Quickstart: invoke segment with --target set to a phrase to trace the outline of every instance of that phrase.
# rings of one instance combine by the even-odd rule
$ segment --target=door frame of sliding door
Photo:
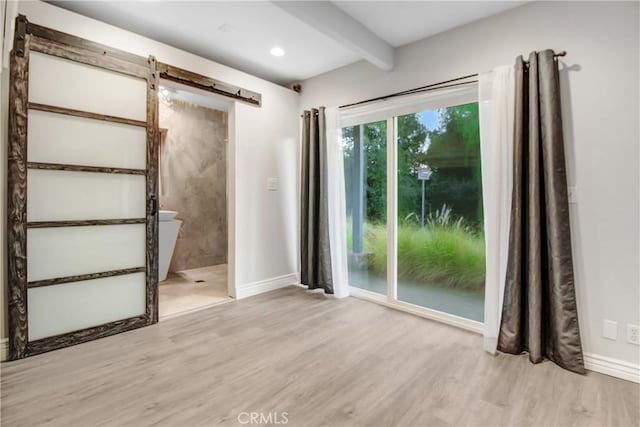
[[[397,187],[397,127],[397,117],[394,116],[387,119],[387,130],[386,134],[387,140],[387,231],[387,301],[391,303],[397,300]]]
[[[388,295],[384,295],[371,291],[350,286],[350,296],[382,305],[397,310],[449,325],[480,334],[484,333],[484,324],[476,321],[450,314],[394,299],[390,299]],[[394,284],[398,282],[394,280]]]
[[[398,219],[397,215],[398,199],[397,177],[398,173],[398,115],[386,118],[387,164],[386,170],[387,176],[386,186],[387,204],[387,271],[386,275],[387,281],[386,295],[355,287],[350,286],[350,295],[362,299],[377,303],[398,310],[480,334],[484,332],[484,323],[410,303],[398,300],[397,295],[398,286],[397,275],[397,249]]]

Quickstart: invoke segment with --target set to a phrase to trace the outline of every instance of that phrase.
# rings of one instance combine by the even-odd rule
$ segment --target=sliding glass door
[[[461,102],[459,97],[448,105],[445,98],[434,105],[428,103],[411,108],[400,108],[401,114],[388,113],[388,119],[342,128],[343,139],[348,226],[349,278],[355,293],[360,290],[386,296],[387,302],[479,322],[483,322],[485,264],[478,110],[478,102]]]
[[[342,133],[344,158],[347,219],[348,262],[350,285],[359,288],[384,295],[387,294],[387,121],[378,121],[344,128]]]
[[[477,102],[463,105],[421,112],[398,117],[398,168],[397,172],[398,196],[397,294],[400,301],[483,322],[483,300],[485,271],[480,163],[480,152]]]

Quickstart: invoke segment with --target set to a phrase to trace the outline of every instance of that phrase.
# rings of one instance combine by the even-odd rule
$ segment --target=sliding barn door
[[[10,359],[15,359],[99,338],[150,324],[157,321],[157,117],[157,76],[154,60],[139,57],[30,23],[21,15],[17,21],[14,47],[11,59],[8,192],[9,294]]]

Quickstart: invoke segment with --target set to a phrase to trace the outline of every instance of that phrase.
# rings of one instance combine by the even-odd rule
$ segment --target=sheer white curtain
[[[329,229],[329,235],[334,293],[335,297],[340,298],[348,296],[349,292],[347,257],[345,188],[343,156],[341,137],[341,129],[339,125],[339,110],[335,107],[325,109],[327,138],[328,189]]]
[[[515,78],[513,66],[502,66],[479,75],[479,109],[484,215],[484,223],[486,254],[486,270],[484,328],[484,350],[495,355],[500,325],[508,251],[510,214],[513,180],[513,136],[515,96],[514,82]]]

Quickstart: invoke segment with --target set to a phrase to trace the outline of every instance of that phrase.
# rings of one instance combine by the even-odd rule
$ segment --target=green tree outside
[[[398,214],[400,219],[419,218],[421,211],[421,183],[417,180],[418,167],[429,166],[432,172],[430,179],[426,182],[426,212],[433,212],[445,205],[451,209],[454,216],[461,217],[471,226],[481,226],[482,216],[480,145],[478,119],[478,103],[472,103],[438,110],[439,124],[435,129],[428,129],[420,120],[420,114],[411,114],[398,117]],[[364,124],[364,142],[366,178],[366,217],[369,222],[386,222],[386,121]],[[346,186],[347,192],[347,211],[352,212],[350,199],[353,161],[353,127],[343,129]]]

